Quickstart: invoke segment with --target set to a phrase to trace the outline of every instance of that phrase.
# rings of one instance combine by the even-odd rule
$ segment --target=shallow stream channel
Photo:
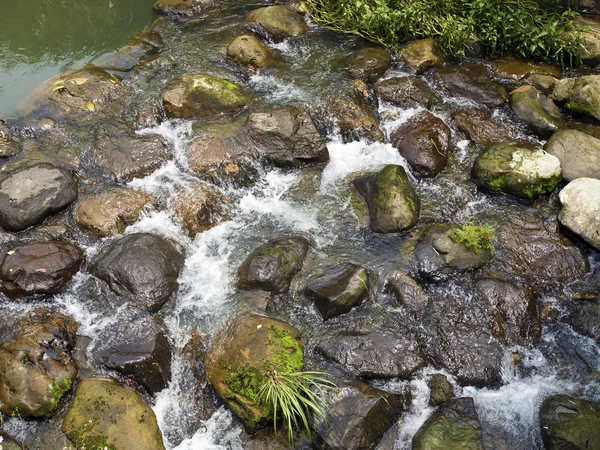
[[[269,2],[159,0],[153,8],[152,1],[77,2],[41,2],[36,36],[48,46],[28,53],[16,39],[0,39],[0,226],[0,449],[44,450],[437,449],[531,450],[600,448],[600,111],[580,93],[600,96],[600,76],[594,66],[574,70],[513,59],[487,60],[476,53],[462,62],[443,54],[432,41],[417,41],[394,53],[358,37],[327,30],[314,23],[303,4],[281,2],[271,11]],[[257,393],[262,383],[298,370],[320,372],[337,386],[319,393],[318,411],[309,408],[309,434],[300,421],[290,437],[281,416],[273,433],[273,410]],[[15,19],[0,31],[30,40],[29,29]],[[83,27],[87,16],[111,17],[108,23]],[[0,9],[25,8],[26,1]]]

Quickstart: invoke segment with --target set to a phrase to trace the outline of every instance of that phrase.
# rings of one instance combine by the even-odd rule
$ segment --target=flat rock
[[[501,85],[493,81],[487,68],[480,64],[467,63],[459,65],[446,67],[436,70],[436,77],[443,87],[449,91],[452,95],[464,97],[470,99],[479,104],[490,107],[496,107],[501,105],[507,100],[507,93],[505,88]]]
[[[574,130],[562,130],[553,134],[546,144],[544,148],[548,153],[557,157],[560,161],[565,180],[572,181],[580,177],[600,179],[600,139],[580,131]]]
[[[517,132],[512,128],[491,119],[491,114],[485,111],[477,109],[468,109],[453,112],[451,116],[453,121],[459,130],[466,134],[467,138],[484,147],[488,146],[494,142],[521,142],[524,140],[519,138]]]
[[[377,82],[374,87],[375,93],[380,100],[388,102],[400,107],[411,108],[421,105],[429,109],[433,106],[441,103],[442,101],[424,82],[415,77],[393,77]]]

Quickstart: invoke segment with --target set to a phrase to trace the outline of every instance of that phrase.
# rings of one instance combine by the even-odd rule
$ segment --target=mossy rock
[[[257,9],[252,11],[246,19],[247,23],[254,27],[257,27],[263,31],[272,39],[277,42],[281,41],[287,38],[304,34],[308,32],[308,27],[302,15],[289,6],[277,5]]]
[[[399,59],[403,61],[413,70],[418,74],[420,74],[433,67],[439,67],[443,66],[446,60],[445,56],[439,45],[432,39],[423,39],[410,42],[400,49],[397,55]]]
[[[245,66],[258,69],[262,69],[270,64],[274,57],[272,50],[259,39],[256,35],[249,33],[245,33],[233,39],[228,45],[226,51],[228,57]]]
[[[62,431],[78,448],[120,450],[161,450],[165,449],[155,415],[151,408],[147,405],[135,391],[123,387],[111,379],[86,379],[79,383],[76,389],[75,396],[67,411],[62,424]]]
[[[525,85],[511,92],[509,100],[511,107],[520,120],[526,124],[537,134],[543,138],[547,138],[554,132],[564,127],[564,122],[559,109],[551,99],[534,87],[529,85]]]
[[[554,396],[546,399],[540,408],[540,426],[543,442],[547,450],[560,450],[565,449],[574,450],[595,449],[600,448],[600,403],[576,399],[571,397],[563,396]]]
[[[217,395],[235,415],[241,419],[249,433],[272,422],[272,412],[269,406],[260,404],[257,395],[265,373],[274,369],[281,372],[297,372],[302,370],[304,365],[303,347],[300,341],[300,332],[292,326],[282,321],[261,316],[244,314],[235,318],[216,337],[208,353],[205,363],[206,374]]]
[[[600,121],[600,75],[588,75],[577,78],[565,78],[556,82],[551,96],[552,99],[559,102],[564,101],[564,106],[573,112],[589,116],[594,118]]]

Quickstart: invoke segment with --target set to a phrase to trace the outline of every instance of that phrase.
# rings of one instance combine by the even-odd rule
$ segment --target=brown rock
[[[229,200],[215,187],[207,183],[198,181],[191,186],[185,188],[180,191],[175,198],[173,206],[175,216],[182,222],[183,227],[188,234],[192,237],[217,225],[228,218],[229,208],[228,204]]]
[[[469,139],[484,147],[486,147],[493,142],[503,141],[525,143],[533,144],[518,137],[517,133],[513,129],[492,120],[490,113],[482,110],[470,109],[456,111],[452,113],[452,118],[458,129],[466,134]]]
[[[445,62],[445,55],[437,43],[432,39],[424,39],[422,40],[412,41],[405,45],[398,53],[398,57],[408,65],[413,70],[418,74],[422,73],[433,67],[441,67]]]
[[[518,81],[531,74],[549,75],[556,78],[560,78],[562,74],[562,70],[557,66],[545,63],[523,61],[517,58],[504,58],[493,62],[491,69],[493,74],[496,78]]]
[[[507,93],[505,87],[493,81],[487,68],[480,64],[466,63],[460,65],[441,68],[436,73],[436,78],[452,95],[465,97],[470,99],[477,103],[490,107],[496,107],[501,105],[507,100]]]
[[[374,82],[382,76],[391,65],[392,58],[388,51],[381,48],[364,48],[354,53],[348,57],[346,63],[348,71],[353,78],[359,79],[368,82]]]
[[[259,69],[266,67],[272,62],[274,55],[270,48],[261,41],[256,35],[249,33],[245,33],[233,39],[228,45],[226,50],[227,56],[231,58],[242,65]]]

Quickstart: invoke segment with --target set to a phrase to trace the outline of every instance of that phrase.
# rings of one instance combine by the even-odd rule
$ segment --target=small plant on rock
[[[495,229],[493,226],[485,224],[480,226],[476,225],[471,217],[466,223],[452,231],[449,237],[455,243],[460,243],[477,254],[483,249],[493,252],[492,241],[495,241]]]

